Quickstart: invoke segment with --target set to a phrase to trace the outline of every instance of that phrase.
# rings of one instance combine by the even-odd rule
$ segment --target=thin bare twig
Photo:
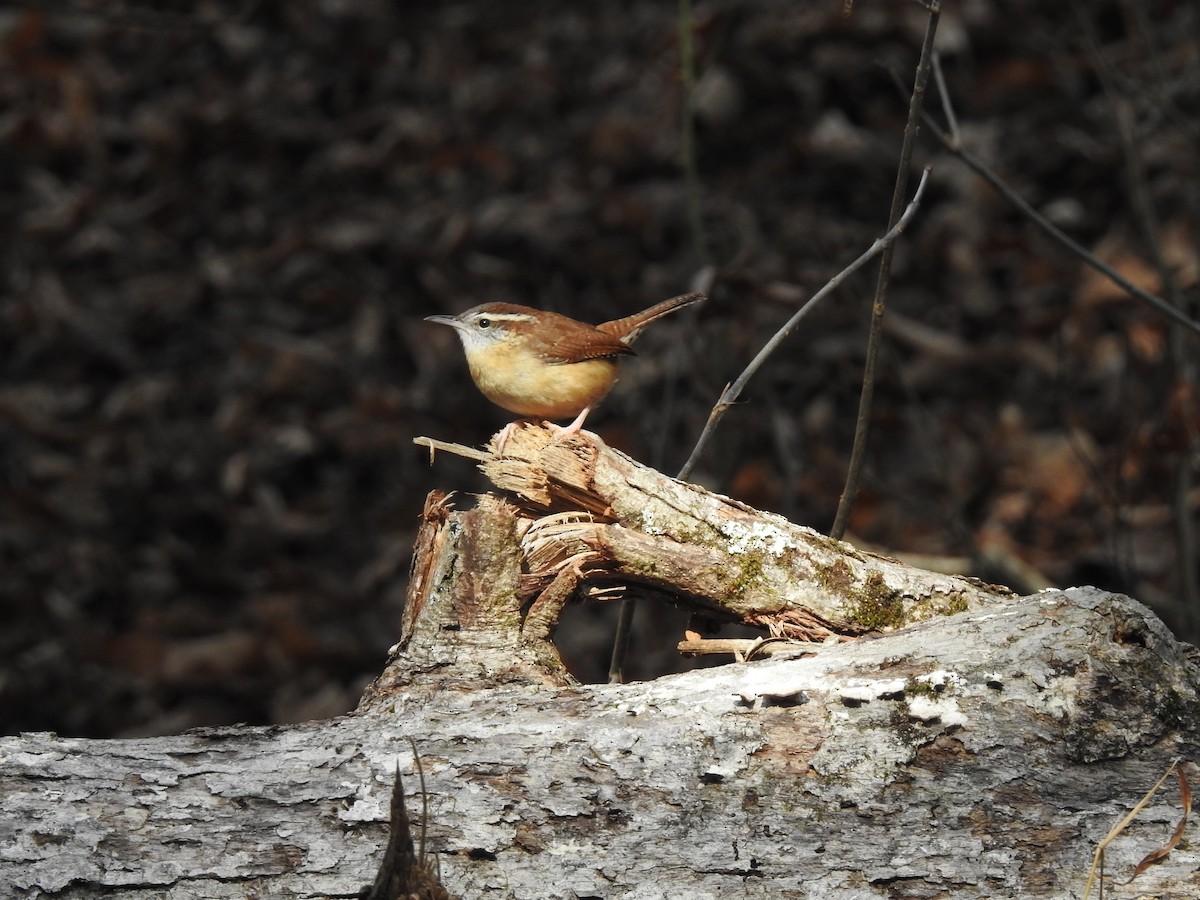
[[[634,595],[622,597],[618,611],[618,618],[617,625],[614,635],[608,675],[610,683],[624,683],[624,668],[631,636],[633,619],[636,611],[637,599]]]
[[[1036,210],[984,163],[963,148],[960,133],[944,130],[928,113],[921,113],[922,121],[943,146],[980,176],[1011,204],[1025,215],[1048,236],[1080,258],[1083,262],[1138,299],[1150,305],[1176,323],[1200,336],[1200,324],[1164,299],[1135,285],[1059,229]],[[946,105],[950,102],[947,95],[942,99]],[[904,92],[903,85],[897,85]]]
[[[949,99],[949,92],[946,85],[940,58],[940,54],[934,53],[933,58],[933,72],[948,130],[957,142],[960,134],[959,127],[955,111]]]
[[[840,539],[844,535],[852,506],[856,498],[866,453],[875,382],[875,372],[891,268],[892,248],[890,244],[882,253],[872,313],[856,427],[845,484],[830,532],[831,538]],[[940,15],[940,2],[929,2],[927,25],[912,91],[889,218],[889,227],[899,219],[902,213],[922,105],[931,69],[932,48]]]
[[[690,456],[677,477],[684,480],[691,474],[716,426],[725,413],[735,403],[747,384],[771,355],[792,332],[801,320],[822,300],[831,294],[844,280],[895,242],[906,229],[918,210],[931,170],[926,167],[912,199],[895,225],[866,251],[831,279],[788,320],[763,347],[737,379],[725,388],[709,415],[708,421]]]
[[[415,437],[412,443],[429,448],[431,464],[438,449],[479,462],[491,458],[491,452],[460,444],[449,442],[427,437]]]

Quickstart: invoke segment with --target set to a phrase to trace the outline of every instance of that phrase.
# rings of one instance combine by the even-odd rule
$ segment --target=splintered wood
[[[522,590],[527,600],[554,583],[556,595],[583,582],[597,580],[642,585],[674,595],[678,603],[709,616],[762,628],[771,636],[810,641],[882,631],[1010,599],[1008,591],[968,578],[923,571],[884,556],[860,550],[698,486],[672,479],[611,449],[589,432],[563,440],[549,427],[524,422],[509,434],[501,455],[463,448],[496,487],[514,496],[522,517]],[[439,449],[455,452],[453,445],[439,444]]]

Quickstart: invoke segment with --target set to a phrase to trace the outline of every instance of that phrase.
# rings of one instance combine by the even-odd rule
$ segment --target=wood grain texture
[[[509,435],[502,455],[482,460],[481,468],[497,487],[516,495],[530,517],[533,537],[542,537],[538,559],[526,563],[533,573],[551,577],[563,561],[587,553],[582,566],[595,578],[612,571],[617,578],[669,591],[709,613],[774,631],[819,640],[833,634],[853,635],[895,628],[927,618],[1003,602],[1013,596],[1005,589],[970,578],[922,571],[880,554],[867,552],[695,485],[672,479],[609,448],[593,436],[563,441],[545,427],[523,423]],[[568,523],[546,517],[563,511],[585,513]]]
[[[881,639],[839,645],[802,660],[768,660],[622,686],[548,686],[497,678],[465,682],[474,662],[421,673],[380,693],[354,717],[287,728],[226,728],[146,741],[88,741],[41,734],[1,739],[0,890],[10,896],[111,897],[349,896],[372,881],[383,850],[394,766],[411,782],[410,734],[418,741],[430,790],[430,842],[450,891],[465,897],[1066,897],[1079,890],[1095,843],[1176,756],[1197,758],[1197,670],[1155,617],[1129,599],[1080,588],[925,623]],[[1126,872],[1172,828],[1178,811],[1163,796],[1109,852],[1109,872]],[[1139,878],[1138,889],[1153,896],[1188,896],[1200,888],[1194,851],[1181,851]]]

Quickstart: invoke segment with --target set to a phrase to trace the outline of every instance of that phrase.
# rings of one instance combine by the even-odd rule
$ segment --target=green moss
[[[967,597],[964,593],[960,592],[948,598],[941,611],[945,615],[952,615],[967,611],[969,607],[969,603]]]
[[[935,595],[916,601],[909,612],[908,618],[910,622],[922,620],[934,616],[948,616],[967,611],[970,607],[970,600],[965,592],[954,592],[946,595]]]
[[[852,590],[848,598],[851,602],[850,609],[851,620],[868,629],[877,631],[897,627],[904,624],[904,606],[899,592],[888,587],[880,574],[872,572],[861,587]]]
[[[626,561],[624,564],[626,571],[633,575],[642,577],[653,580],[659,574],[659,566],[656,560],[631,559]]]
[[[904,691],[906,696],[933,696],[939,693],[933,684],[928,680],[918,680],[916,677],[907,679]]]
[[[731,586],[732,595],[741,599],[751,586],[761,583],[764,570],[764,562],[761,552],[748,551],[738,555],[740,565],[736,576]]]
[[[828,595],[844,599],[850,620],[869,630],[881,630],[897,627],[906,623],[905,607],[900,593],[888,587],[882,575],[878,573],[869,574],[864,582],[858,583],[854,572],[844,559],[838,559],[831,563],[817,568],[815,575],[816,581]]]
[[[834,563],[824,566],[819,566],[816,571],[816,581],[826,593],[836,596],[846,596],[852,589],[854,585],[854,577],[850,568],[844,560],[838,558]]]
[[[537,664],[547,673],[567,678],[572,678],[563,661],[555,645],[550,640],[535,646],[534,657]]]
[[[814,532],[805,536],[811,546],[819,548],[835,556],[846,556],[861,562],[866,558],[857,548],[850,544],[819,533]]]

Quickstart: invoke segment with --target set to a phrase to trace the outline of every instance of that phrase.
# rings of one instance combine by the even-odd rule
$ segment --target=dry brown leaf
[[[1155,266],[1136,245],[1135,239],[1122,228],[1114,228],[1095,245],[1093,253],[1134,284],[1157,295],[1163,291],[1163,280]],[[1200,277],[1200,257],[1197,253],[1194,230],[1186,220],[1175,220],[1164,227],[1159,237],[1160,253],[1165,264],[1170,269],[1176,289],[1184,290],[1195,284]],[[1104,275],[1091,269],[1085,269],[1082,274],[1076,300],[1083,306],[1128,299],[1127,292]]]
[[[1099,874],[1101,881],[1101,893],[1103,893],[1103,865],[1106,849],[1140,813],[1165,782],[1174,770],[1180,772],[1181,788],[1181,802],[1184,807],[1184,816],[1175,836],[1167,843],[1167,852],[1177,843],[1191,805],[1190,789],[1182,772],[1182,763],[1177,758],[1167,769],[1158,781],[1120,822],[1113,826],[1105,837],[1097,846],[1089,873],[1080,900],[1087,900]],[[1130,878],[1130,882],[1141,869],[1167,854],[1163,853],[1155,859],[1150,858],[1161,851],[1156,851],[1145,858]]]
[[[1185,830],[1191,809],[1192,796],[1182,763],[1175,768],[1180,784],[1180,800],[1183,813],[1174,832],[1167,843],[1146,855],[1135,868],[1130,881],[1154,864],[1164,859],[1179,843]]]

